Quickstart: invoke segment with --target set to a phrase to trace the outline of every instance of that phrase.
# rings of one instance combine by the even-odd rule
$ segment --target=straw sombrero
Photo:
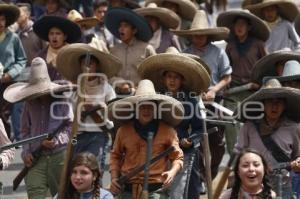
[[[5,16],[6,22],[5,26],[7,27],[11,25],[15,22],[16,22],[20,14],[19,8],[18,7],[11,4],[0,3],[0,14],[3,14]]]
[[[166,95],[156,94],[153,83],[149,80],[145,79],[140,81],[137,89],[134,96],[130,96],[113,102],[108,105],[108,116],[110,120],[119,125],[128,121],[134,118],[136,109],[135,108],[139,103],[147,101],[153,101],[157,102],[158,119],[160,119],[172,126],[177,126],[181,121],[184,114],[184,109],[182,105],[179,101],[174,98],[170,97]]]
[[[300,53],[289,51],[278,51],[267,55],[262,58],[255,63],[253,70],[252,76],[252,80],[256,82],[257,83],[262,84],[263,78],[267,76],[278,76],[278,75],[276,71],[276,63],[281,62],[283,63],[289,60],[295,60],[300,61]]]
[[[201,10],[198,10],[196,13],[191,25],[190,29],[184,30],[172,30],[176,35],[181,36],[187,37],[195,35],[205,35],[209,36],[210,40],[214,41],[223,40],[227,38],[229,34],[229,29],[225,27],[219,27],[213,28],[209,27],[206,14],[205,11]]]
[[[121,61],[113,55],[102,52],[92,47],[87,44],[79,43],[71,44],[62,48],[59,52],[57,58],[57,70],[68,80],[72,82],[76,82],[79,74],[83,73],[83,72],[80,66],[79,58],[87,53],[88,53],[98,59],[100,64],[100,72],[105,74],[109,78],[110,78],[118,73],[122,65]]]
[[[150,3],[144,8],[140,8],[133,10],[137,13],[142,16],[150,16],[157,17],[164,27],[176,29],[180,23],[181,20],[179,16],[174,12],[170,10],[165,8],[159,7],[154,3]]]
[[[77,11],[73,9],[74,10],[69,11],[68,15],[67,16],[68,19],[76,23],[81,27],[85,27],[85,29],[89,29],[95,27],[99,22],[99,20],[95,17],[89,17],[83,18],[81,14]]]
[[[48,41],[48,34],[51,28],[55,27],[58,28],[67,35],[67,40],[65,40],[69,43],[73,43],[78,41],[81,37],[81,30],[79,26],[75,23],[69,20],[62,17],[54,16],[45,16],[40,19],[34,23],[33,28],[34,32],[41,38],[46,41]]]
[[[156,88],[160,91],[164,91],[163,77],[163,73],[167,71],[171,71],[176,72],[180,74],[184,77],[184,87],[189,91],[195,92],[199,94],[202,92],[207,90],[210,84],[210,78],[209,74],[205,68],[205,67],[195,60],[189,57],[179,53],[177,49],[173,47],[169,47],[165,53],[161,53],[147,58],[140,64],[138,68],[138,72],[142,78],[146,79],[150,79],[154,83]]]
[[[258,108],[257,104],[250,102],[260,102],[266,99],[272,99],[281,98],[286,100],[285,107],[285,111],[289,117],[297,122],[300,122],[300,108],[299,104],[300,98],[300,90],[298,89],[287,87],[283,87],[277,79],[269,79],[262,88],[244,100],[240,104],[235,112],[237,115],[237,120],[244,122],[248,119],[252,120],[259,115],[263,114],[253,108]],[[253,111],[248,111],[251,107]]]
[[[252,27],[249,33],[253,36],[257,37],[263,41],[267,41],[269,37],[270,33],[270,30],[267,24],[262,20],[247,10],[233,10],[225,12],[224,12],[219,15],[217,19],[217,26],[223,26],[228,28],[232,31],[233,31],[234,21],[237,17],[240,17],[245,18],[249,20]]]
[[[42,58],[38,57],[33,59],[31,64],[30,71],[30,75],[28,83],[19,82],[13,84],[6,88],[3,95],[4,99],[11,103],[15,103],[21,101],[33,99],[41,96],[46,95],[53,93],[61,93],[61,92],[73,90],[76,87],[73,85],[61,85],[51,82],[50,78],[48,74],[47,66],[45,62]]]
[[[294,0],[263,0],[259,3],[255,3],[244,7],[254,14],[263,19],[264,18],[263,16],[262,9],[269,6],[273,6],[274,5],[278,7],[280,16],[284,17],[285,18],[291,22],[293,22],[299,12],[296,4]]]
[[[137,29],[136,38],[141,40],[145,42],[147,42],[152,38],[153,34],[152,30],[146,19],[139,15],[133,11],[127,8],[112,8],[106,13],[105,20],[105,25],[112,34],[116,37],[120,39],[119,31],[119,27],[120,23],[124,21],[129,23],[135,27]]]
[[[187,20],[189,21],[193,20],[195,14],[197,10],[197,8],[194,3],[189,0],[146,0],[145,3],[146,6],[151,3],[155,3],[160,7],[161,7],[163,2],[167,1],[168,2],[174,3],[178,5],[179,9],[178,15],[182,18]]]
[[[295,24],[294,22],[295,29],[299,36],[300,38],[300,16],[299,14],[295,20]]]

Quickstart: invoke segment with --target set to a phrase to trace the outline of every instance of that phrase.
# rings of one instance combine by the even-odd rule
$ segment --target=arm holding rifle
[[[13,148],[4,151],[0,153],[0,170],[7,168],[9,164],[12,160],[15,154],[15,149]],[[2,120],[0,118],[0,145],[10,144],[11,142],[7,136]]]

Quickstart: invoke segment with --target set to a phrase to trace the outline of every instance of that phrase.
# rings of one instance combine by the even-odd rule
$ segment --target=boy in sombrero
[[[180,123],[184,111],[180,102],[173,98],[165,95],[156,94],[153,84],[150,80],[141,80],[134,96],[124,98],[110,104],[108,108],[109,112],[109,116],[115,123],[121,123],[121,127],[118,130],[111,154],[110,161],[111,184],[110,191],[115,194],[121,194],[121,198],[128,199],[138,199],[140,198],[144,180],[144,174],[140,173],[132,177],[123,185],[118,184],[118,179],[121,175],[125,175],[131,171],[136,167],[145,163],[147,149],[147,139],[150,132],[154,133],[152,145],[152,158],[173,145],[174,150],[167,156],[160,159],[149,167],[149,184],[148,188],[149,194],[149,198],[168,198],[165,188],[169,187],[173,181],[176,175],[183,165],[183,153],[179,146],[177,135],[173,127]],[[125,188],[122,191],[121,186]],[[159,189],[164,188],[164,191]],[[170,112],[171,108],[173,113]]]
[[[235,151],[238,152],[245,148],[252,148],[260,151],[263,156],[272,169],[282,162],[290,162],[291,170],[295,172],[299,172],[300,166],[300,144],[299,108],[298,104],[300,99],[300,93],[298,89],[287,87],[282,87],[280,83],[277,79],[269,79],[261,89],[247,98],[238,106],[236,119],[245,123],[240,132],[238,140],[235,146]],[[272,173],[270,180],[272,186],[278,197],[285,199],[291,199],[293,194],[291,184],[291,177],[288,172],[283,171],[281,176],[283,180],[281,184],[281,190],[278,190],[278,182],[279,178],[276,173]],[[277,195],[280,191],[283,195]]]
[[[74,43],[78,41],[81,37],[81,31],[79,26],[75,23],[67,19],[61,17],[53,16],[45,16],[39,20],[34,23],[33,28],[34,32],[42,39],[49,42],[47,46],[39,52],[38,56],[42,58],[46,61],[48,68],[48,72],[50,77],[52,81],[57,80],[61,80],[62,76],[57,72],[56,67],[57,66],[56,61],[57,55],[60,49],[70,43]]]
[[[143,61],[139,67],[139,72],[143,78],[152,80],[158,91],[174,98],[181,102],[183,104],[185,117],[180,124],[176,126],[177,135],[179,139],[180,146],[184,153],[184,165],[182,170],[176,176],[171,186],[170,195],[171,199],[183,199],[187,194],[195,196],[191,198],[199,198],[200,192],[195,185],[189,184],[189,180],[191,173],[193,162],[191,163],[192,156],[196,156],[198,149],[194,148],[200,138],[201,134],[203,131],[203,120],[201,119],[200,108],[198,102],[197,96],[208,89],[210,82],[210,77],[204,66],[203,66],[198,62],[187,56],[179,53],[174,47],[169,47],[166,52],[150,57]],[[192,141],[187,138],[192,135],[196,135],[198,137]],[[189,185],[193,187],[193,193],[188,193],[188,189]]]
[[[73,118],[73,114],[72,109],[64,99],[57,99],[59,93],[70,90],[70,85],[61,85],[51,82],[50,78],[47,71],[47,66],[45,62],[42,58],[38,57],[32,61],[30,68],[30,77],[28,83],[21,83],[21,82],[13,84],[6,89],[4,93],[4,98],[11,103],[25,101],[21,122],[21,135],[22,139],[47,133],[51,134],[57,131],[53,138],[50,140],[47,139],[29,144],[23,146],[21,155],[24,162],[25,166],[29,168],[29,172],[25,177],[25,181],[28,198],[33,199],[38,199],[45,198],[49,188],[52,196],[56,194],[58,190],[60,175],[63,167],[64,157],[66,146],[69,140],[69,136],[71,129],[71,122]],[[40,156],[38,159],[36,151],[40,147]]]
[[[247,90],[225,96],[233,101],[225,101],[227,109],[234,110],[239,102],[243,100],[250,95],[252,90],[259,87],[259,85],[253,83],[252,78],[253,69],[256,62],[267,54],[264,42],[269,38],[270,31],[265,22],[253,14],[246,10],[235,10],[221,13],[217,19],[217,25],[221,27],[223,26],[229,28],[231,32],[227,41],[226,52],[229,58],[232,69],[230,88],[232,88],[252,83],[251,87]],[[236,141],[237,133],[232,125],[227,125],[225,131],[227,151],[231,154]]]
[[[125,8],[111,8],[107,13],[105,19],[105,23],[106,27],[110,30],[113,35],[122,41],[121,43],[115,45],[111,50],[111,54],[115,56],[120,59],[122,63],[122,67],[117,76],[123,78],[123,79],[132,81],[136,86],[139,82],[140,78],[137,72],[138,66],[141,61],[150,56],[156,54],[154,48],[148,42],[152,37],[152,31],[150,26],[145,19],[136,13],[129,9]]]
[[[232,69],[227,55],[225,51],[212,43],[212,41],[216,41],[226,39],[228,36],[229,32],[228,28],[224,27],[219,27],[215,28],[209,27],[206,15],[203,10],[198,10],[195,16],[191,25],[190,29],[186,30],[174,30],[173,32],[178,35],[191,39],[192,45],[188,48],[182,52],[192,54],[198,56],[207,64],[211,71],[211,78],[210,85],[207,91],[202,93],[202,100],[207,102],[211,102],[215,101],[217,103],[221,101],[222,90],[230,84],[231,78]],[[219,133],[214,133],[209,136],[209,141],[212,154],[212,176],[214,177],[217,175],[218,167],[222,159],[223,155],[225,151],[225,144],[223,140],[223,127],[219,127]],[[206,106],[211,110],[215,112],[213,107]]]
[[[255,4],[246,6],[246,9],[249,9],[253,13],[265,21],[268,25],[271,30],[270,36],[266,43],[266,46],[269,53],[279,50],[285,49],[296,50],[300,50],[300,38],[297,34],[293,25],[292,24],[299,12],[297,6],[295,2],[291,0],[264,0]]]
[[[77,143],[74,149],[74,156],[78,153],[87,151],[94,154],[101,163],[101,169],[104,169],[105,151],[105,147],[108,141],[108,133],[113,128],[113,124],[105,118],[105,110],[107,102],[115,98],[116,96],[115,92],[111,85],[109,84],[107,79],[115,75],[121,67],[121,62],[115,57],[109,54],[104,53],[86,44],[71,44],[71,45],[64,47],[60,52],[57,58],[58,70],[66,79],[80,86],[82,85],[80,81],[85,81],[83,87],[83,93],[81,91],[75,92],[72,100],[77,101],[79,94],[83,99],[83,104],[77,104],[77,111],[81,106],[81,110],[87,112],[92,110],[95,106],[100,105],[101,107],[80,120],[77,135]],[[87,52],[91,54],[90,63],[86,63],[86,56]],[[84,75],[87,79],[84,80]]]
[[[177,49],[181,51],[181,49],[177,36],[170,32],[169,29],[176,29],[179,25],[180,21],[181,21],[179,16],[174,12],[170,10],[165,8],[159,7],[154,3],[150,3],[147,7],[143,8],[140,8],[133,10],[142,16],[146,18],[151,27],[153,32],[153,36],[150,40],[149,43],[155,48],[157,53],[160,53],[165,52],[168,47],[173,46],[177,48]]]

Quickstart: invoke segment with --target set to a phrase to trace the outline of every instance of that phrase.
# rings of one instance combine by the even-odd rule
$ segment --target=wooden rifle
[[[13,190],[15,191],[18,187],[21,182],[27,174],[30,169],[38,160],[42,155],[43,146],[41,144],[36,150],[32,152],[32,155],[34,159],[33,164],[31,167],[27,167],[28,166],[23,167],[23,168],[15,178],[13,181]],[[56,135],[56,134],[60,133],[70,121],[68,120],[63,120],[63,122],[55,129],[53,133],[48,134],[48,135],[46,139],[49,140],[53,139]]]

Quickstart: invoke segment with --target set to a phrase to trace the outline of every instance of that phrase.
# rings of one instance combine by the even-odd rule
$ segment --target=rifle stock
[[[18,174],[14,179],[13,182],[13,191],[15,191],[18,187],[21,182],[27,174],[31,167],[27,167],[25,166]],[[48,133],[47,139],[50,140],[54,138],[56,134],[60,132],[65,126],[69,121],[68,120],[64,120],[57,128],[53,133],[49,134]],[[32,154],[34,158],[33,164],[32,166],[37,162],[41,155],[41,150],[42,152],[43,147],[40,145]]]

